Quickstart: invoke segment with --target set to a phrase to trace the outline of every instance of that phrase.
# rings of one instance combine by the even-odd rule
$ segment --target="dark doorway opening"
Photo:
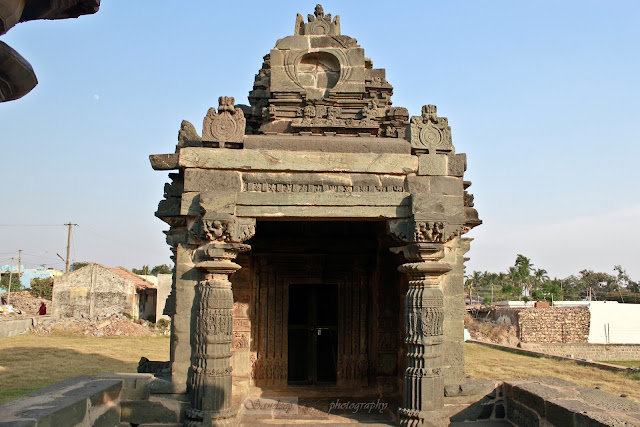
[[[288,383],[292,385],[313,384],[335,384],[337,376],[337,344],[338,294],[336,285],[318,284],[310,285],[294,284],[289,286],[288,356]]]

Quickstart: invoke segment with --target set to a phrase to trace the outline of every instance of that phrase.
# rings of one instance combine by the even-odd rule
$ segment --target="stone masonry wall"
[[[588,342],[590,322],[590,313],[588,307],[550,307],[546,308],[533,308],[518,310],[518,327],[519,339],[523,342],[548,343],[584,343]]]
[[[564,357],[569,356],[579,359],[585,359],[599,361],[625,361],[640,360],[640,344],[594,344],[582,343],[552,344],[526,343],[522,345],[523,349],[535,351]]]

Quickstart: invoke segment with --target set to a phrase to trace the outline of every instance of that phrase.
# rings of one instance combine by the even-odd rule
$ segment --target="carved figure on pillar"
[[[236,412],[231,404],[232,389],[231,346],[233,339],[233,294],[229,276],[241,268],[234,260],[239,253],[250,250],[250,246],[242,243],[250,238],[255,233],[255,219],[239,219],[227,216],[223,218],[204,219],[201,236],[205,242],[195,253],[195,266],[203,272],[202,279],[196,286],[197,314],[195,335],[193,339],[190,375],[190,400],[191,406],[187,411],[188,421],[184,424],[189,427],[223,425],[232,425]]]
[[[395,253],[402,253],[409,262],[401,265],[398,270],[409,275],[409,286],[405,296],[404,311],[404,323],[405,341],[407,345],[407,364],[404,375],[403,403],[399,410],[400,424],[404,426],[423,425],[429,411],[442,409],[444,401],[444,378],[442,372],[442,352],[444,309],[443,293],[440,287],[441,276],[452,269],[449,265],[441,261],[444,256],[443,237],[444,224],[437,221],[429,225],[411,220],[390,222],[390,232],[408,245],[390,249]]]

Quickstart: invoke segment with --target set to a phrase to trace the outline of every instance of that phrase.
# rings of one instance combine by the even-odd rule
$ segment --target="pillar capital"
[[[434,261],[438,261],[444,257],[444,245],[441,243],[413,243],[403,246],[390,248],[391,252],[398,254],[402,254],[407,260],[413,262]]]

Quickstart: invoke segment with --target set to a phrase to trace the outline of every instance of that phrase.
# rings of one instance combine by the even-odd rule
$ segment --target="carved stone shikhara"
[[[421,115],[410,118],[407,108],[391,106],[392,86],[386,81],[384,69],[375,69],[354,38],[340,34],[340,17],[330,17],[319,5],[306,22],[298,14],[294,35],[280,39],[265,58],[249,96],[249,105],[236,106],[233,97],[220,97],[218,110],[210,109],[203,122],[202,138],[190,123],[182,122],[175,154],[152,156],[152,165],[159,170],[176,170],[155,215],[171,226],[166,236],[176,263],[171,299],[173,320],[171,366],[173,387],[184,385],[190,396],[187,426],[232,424],[231,396],[289,387],[297,348],[306,339],[317,347],[322,330],[331,356],[318,361],[308,352],[309,364],[303,374],[310,383],[318,382],[318,363],[322,363],[336,387],[362,387],[392,399],[402,393],[399,415],[402,425],[419,425],[434,417],[443,406],[444,387],[454,389],[464,382],[463,311],[463,284],[464,256],[471,242],[462,235],[481,223],[464,179],[466,156],[455,153],[447,118],[438,117],[435,105],[424,105]],[[312,298],[317,304],[335,289],[335,299],[305,311],[311,316],[335,312],[335,324],[310,326],[291,325],[291,310],[306,301],[290,300],[294,286],[325,287]],[[303,331],[317,330],[311,339]]]

